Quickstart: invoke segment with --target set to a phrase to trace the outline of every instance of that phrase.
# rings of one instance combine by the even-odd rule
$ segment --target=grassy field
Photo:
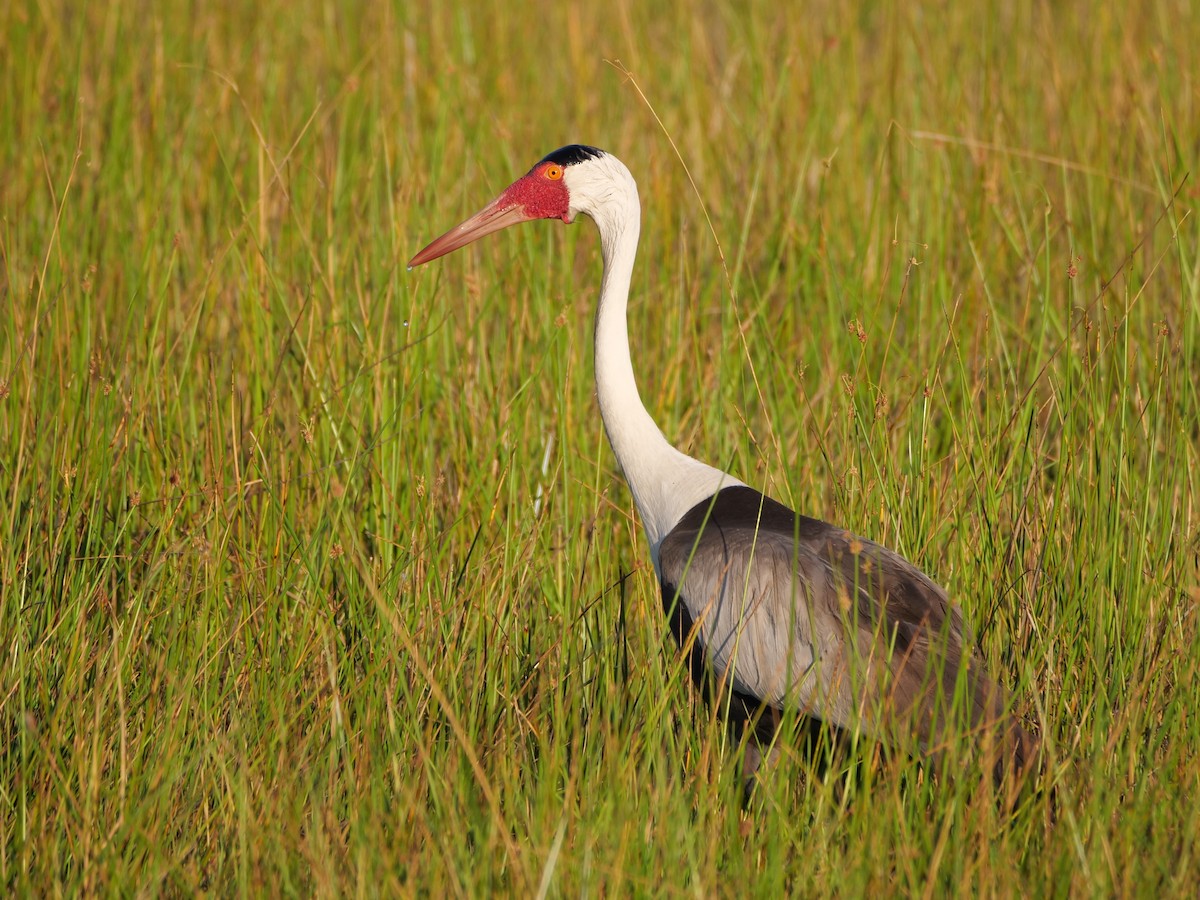
[[[1200,226],[1199,14],[1184,0],[1133,6],[1012,2],[944,4],[612,3],[327,3],[116,4],[15,0],[0,7],[0,878],[7,894],[801,895],[1193,896],[1200,866]],[[985,656],[1045,740],[1058,817],[1043,794],[1005,817],[952,746],[948,779],[861,741],[822,778],[792,751],[743,812],[737,752],[687,682],[665,628],[646,546],[599,421],[591,384],[591,318],[599,284],[598,242],[591,226],[528,225],[410,274],[406,259],[556,147],[579,140],[616,152],[640,181],[645,223],[630,312],[634,359],[647,406],[677,444],[804,510],[897,548],[954,592]]]

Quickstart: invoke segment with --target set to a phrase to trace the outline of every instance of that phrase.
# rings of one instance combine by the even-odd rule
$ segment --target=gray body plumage
[[[895,552],[821,521],[800,515],[747,486],[724,488],[685,514],[659,547],[659,569],[665,607],[677,639],[689,650],[693,676],[708,688],[718,687],[731,702],[729,713],[736,726],[746,724],[757,708],[798,710],[837,726],[885,739],[915,736],[917,751],[936,758],[946,728],[954,724],[986,733],[997,776],[1024,765],[1033,743],[1006,711],[1004,692],[978,666],[964,665],[971,655],[961,613],[943,589]],[[759,726],[758,737],[769,737],[772,729]]]

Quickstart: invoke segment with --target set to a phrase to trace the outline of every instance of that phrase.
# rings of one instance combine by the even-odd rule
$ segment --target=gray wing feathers
[[[730,522],[729,517],[681,524],[659,547],[660,574],[665,592],[670,591],[685,605],[718,682],[773,706],[795,708],[844,728],[859,728],[880,738],[896,727],[916,736],[922,748],[935,753],[955,703],[969,711],[970,725],[989,728],[1005,722],[1001,748],[1005,757],[1024,757],[1030,739],[1006,716],[1004,692],[968,659],[961,611],[950,602],[944,590],[898,555],[881,546],[777,506],[775,521]],[[789,514],[791,525],[777,517],[779,510]],[[959,681],[964,662],[968,660],[962,685]]]
[[[685,604],[717,678],[730,678],[733,689],[778,706],[789,700],[803,706],[813,691],[814,663],[832,649],[831,633],[822,633],[823,618],[812,614],[793,587],[799,584],[794,577],[796,552],[792,541],[772,533],[725,528],[706,530],[694,544],[668,537],[660,548],[660,568],[664,582],[678,587],[680,603]]]

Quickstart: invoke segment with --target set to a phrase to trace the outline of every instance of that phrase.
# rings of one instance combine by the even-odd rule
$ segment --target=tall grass
[[[17,893],[556,894],[1191,894],[1200,836],[1200,679],[1200,267],[1196,224],[1200,21],[1189,3],[1160,0],[1135,11],[1102,4],[792,5],[772,3],[580,4],[80,4],[16,0],[0,9],[0,634],[0,884]],[[946,583],[964,607],[982,653],[1045,738],[1056,784],[1057,818],[1043,794],[1005,818],[970,769],[940,780],[863,742],[823,777],[791,751],[743,813],[736,751],[688,685],[665,631],[647,551],[593,405],[589,338],[600,264],[591,227],[526,226],[409,275],[404,260],[551,149],[578,140],[619,154],[639,179],[646,223],[629,317],[642,396],[679,445],[804,510],[888,543]],[[625,71],[656,107],[661,130]]]

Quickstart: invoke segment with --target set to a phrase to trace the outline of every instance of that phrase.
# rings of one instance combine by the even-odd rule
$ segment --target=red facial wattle
[[[528,174],[515,182],[502,194],[500,200],[501,204],[520,204],[530,219],[558,218],[566,222],[570,222],[569,209],[569,193],[561,175],[561,168],[557,179],[547,177],[545,170],[554,167],[546,166],[539,166]]]

